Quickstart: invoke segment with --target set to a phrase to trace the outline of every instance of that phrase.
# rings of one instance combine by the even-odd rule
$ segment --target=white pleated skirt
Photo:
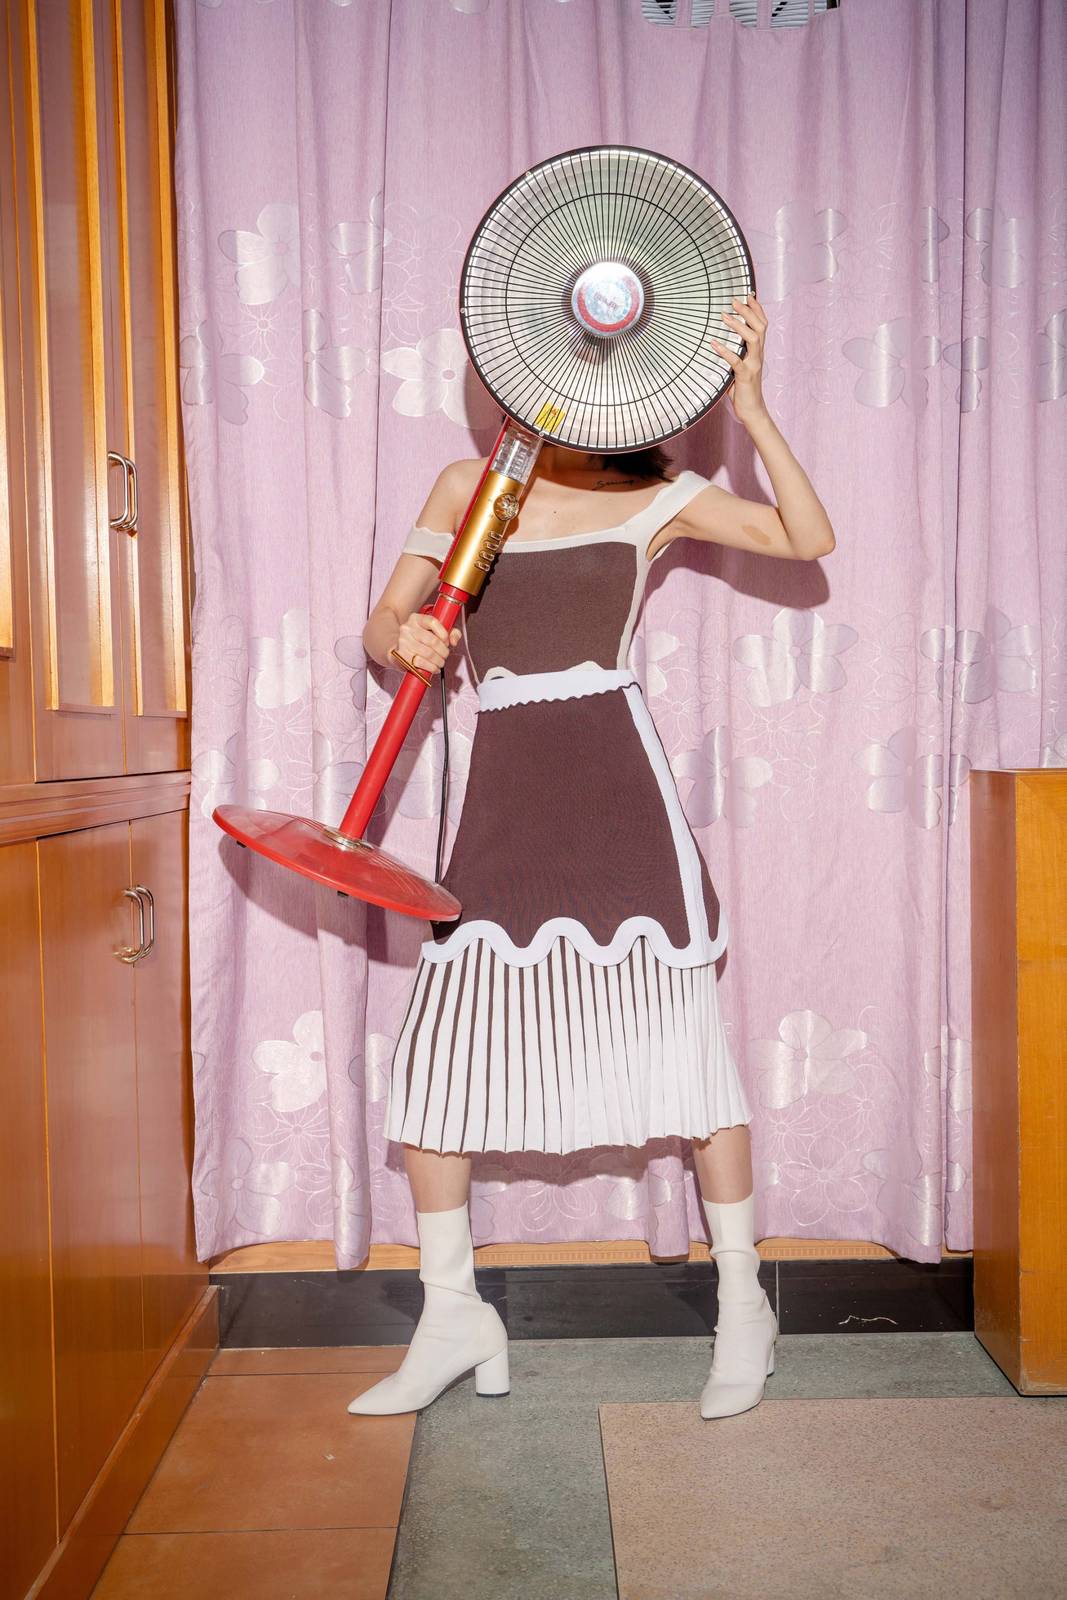
[[[722,1023],[714,964],[674,967],[660,960],[639,936],[624,959],[610,966],[592,962],[560,935],[542,960],[523,966],[508,963],[483,939],[476,939],[451,961],[421,961],[392,1062],[384,1132],[392,1140],[444,1152],[537,1150],[562,1154],[603,1145],[641,1145],[657,1137],[704,1138],[719,1128],[750,1122],[752,1115]]]

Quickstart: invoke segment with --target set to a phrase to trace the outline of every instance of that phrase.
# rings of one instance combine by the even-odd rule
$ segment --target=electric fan
[[[442,568],[437,600],[425,609],[450,631],[464,605],[479,592],[517,514],[544,440],[579,451],[613,454],[650,447],[694,425],[731,387],[733,371],[711,345],[712,337],[739,353],[744,341],[721,317],[755,288],[751,257],[738,225],[724,202],[696,173],[660,154],[635,147],[610,145],[571,150],[532,167],[512,183],[486,212],[470,243],[461,273],[459,315],[465,343],[476,373],[509,420],[504,424]],[[462,909],[453,895],[362,837],[431,678],[393,651],[406,673],[339,827],[283,813],[226,805],[214,809],[214,821],[238,843],[349,896],[420,918],[454,921]]]

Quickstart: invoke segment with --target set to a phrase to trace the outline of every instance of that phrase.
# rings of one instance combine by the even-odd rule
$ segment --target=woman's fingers
[[[414,612],[400,628],[397,646],[398,652],[414,665],[425,671],[436,672],[443,669],[450,649],[460,641],[461,633],[458,628],[447,630],[442,622],[428,613]]]
[[[734,312],[723,310],[722,320],[729,324],[736,325],[739,331],[743,330],[748,337],[754,340],[762,339],[768,325],[768,320],[765,313],[754,296],[750,296],[746,301],[734,296],[732,303]]]
[[[765,312],[753,293],[744,299],[733,297],[732,305],[742,320],[749,321],[751,325],[759,329],[767,327],[768,320]]]
[[[741,363],[740,358],[738,357],[716,338],[712,337],[710,341],[713,346],[726,362],[733,368],[739,367]]]

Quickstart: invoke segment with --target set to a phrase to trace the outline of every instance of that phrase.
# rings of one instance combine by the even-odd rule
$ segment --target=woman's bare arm
[[[399,668],[388,652],[394,648],[413,664],[431,672],[442,669],[451,647],[460,641],[460,630],[453,628],[449,637],[443,624],[419,611],[437,588],[441,563],[422,555],[402,554],[367,620],[362,637],[366,653],[381,666]],[[460,513],[470,499],[472,468],[482,464],[459,461],[448,464],[440,473],[418,517],[418,526],[451,534]]]
[[[695,496],[663,531],[667,538],[685,536],[709,540],[745,550],[793,560],[812,560],[830,553],[837,543],[828,515],[806,474],[768,412],[747,421],[745,425],[766,466],[777,499],[776,506],[743,498],[712,484]]]
[[[734,372],[731,396],[735,413],[751,438],[767,470],[777,502],[776,506],[743,499],[713,484],[694,497],[649,544],[650,556],[679,535],[699,538],[754,552],[794,560],[812,560],[830,553],[837,543],[829,517],[805,472],[770,415],[763,396],[761,379],[764,345],[768,319],[755,294],[732,302],[734,310],[722,316],[746,341],[746,353],[743,359],[714,337],[711,343]]]

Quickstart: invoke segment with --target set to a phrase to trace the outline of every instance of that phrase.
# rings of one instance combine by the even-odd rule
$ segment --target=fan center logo
[[[639,278],[628,266],[618,262],[598,262],[584,271],[576,281],[571,297],[572,309],[579,323],[589,332],[600,337],[609,337],[623,332],[634,325],[643,310],[644,292]]]

